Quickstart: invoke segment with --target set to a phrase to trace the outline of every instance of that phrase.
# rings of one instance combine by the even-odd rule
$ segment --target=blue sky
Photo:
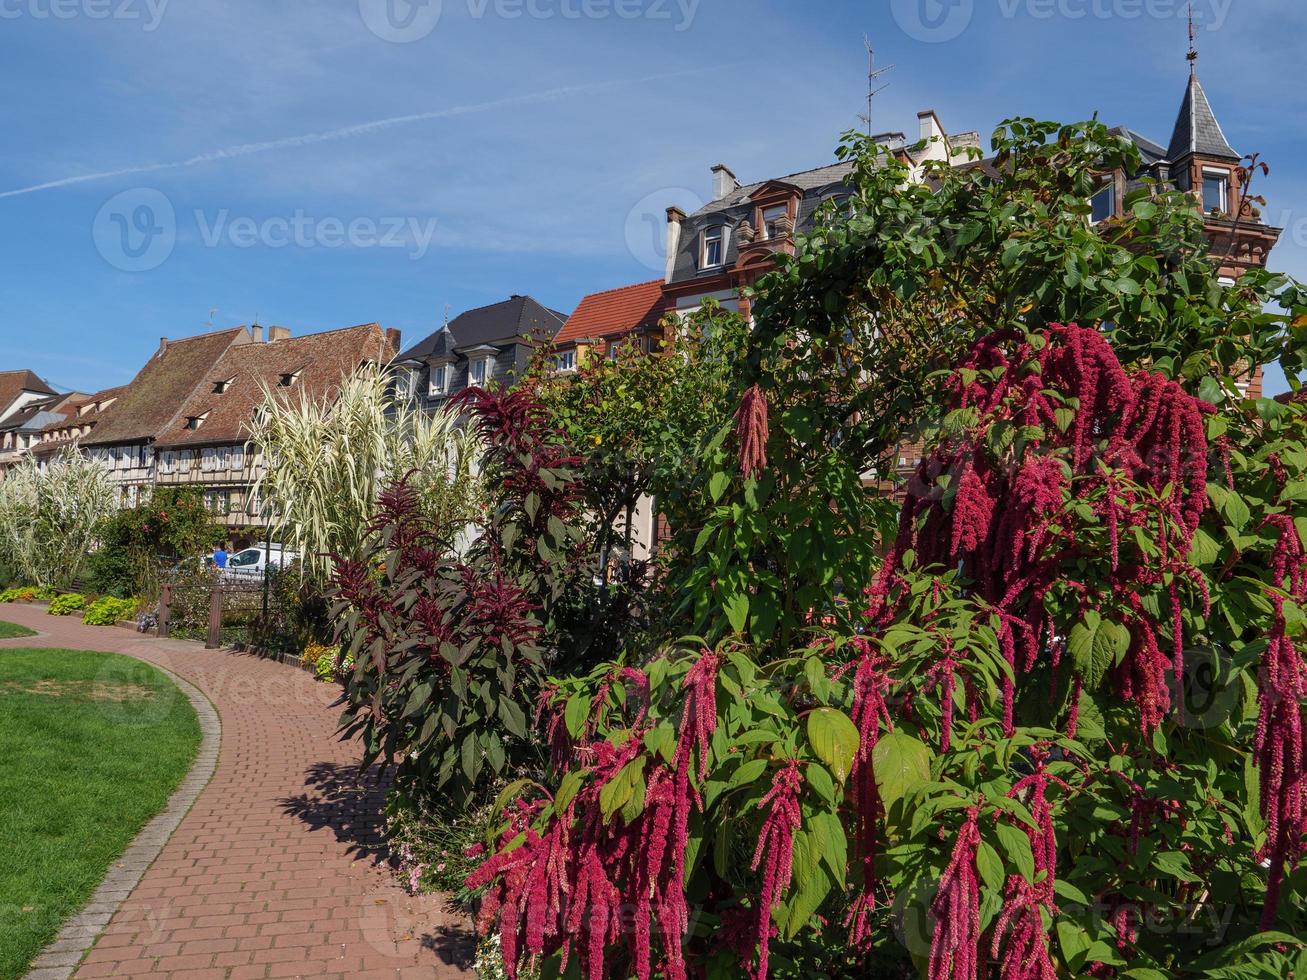
[[[435,329],[443,316],[522,292],[569,311],[584,293],[661,275],[655,233],[667,204],[692,205],[708,194],[711,164],[724,161],[746,182],[828,163],[841,131],[857,124],[865,93],[864,32],[893,71],[876,103],[876,128],[914,131],[917,109],[935,108],[948,129],[989,131],[1006,115],[1078,120],[1094,112],[1165,142],[1183,94],[1186,34],[1181,0],[570,0],[112,0],[0,0],[0,126],[6,136],[0,174],[0,367],[30,367],[56,384],[89,391],[128,380],[161,338],[256,320],[307,332],[373,321],[400,328],[409,342]],[[1296,83],[1307,25],[1307,6],[1296,0],[1195,0],[1201,79],[1230,140],[1240,152],[1260,151],[1273,170],[1261,186],[1270,220],[1287,226],[1271,266],[1307,278],[1307,157],[1301,140],[1307,97]]]

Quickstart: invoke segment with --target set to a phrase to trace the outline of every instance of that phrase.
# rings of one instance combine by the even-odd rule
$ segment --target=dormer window
[[[782,220],[788,217],[788,207],[782,204],[765,208],[762,212],[762,220],[761,225],[764,237],[768,239],[773,239],[782,236],[780,224]]]
[[[555,361],[556,369],[560,372],[571,372],[576,370],[576,351],[570,350],[558,354]]]
[[[279,377],[279,387],[291,387],[298,381],[302,372],[302,368],[292,372],[282,373]]]
[[[447,382],[448,366],[442,365],[431,366],[429,377],[429,384],[428,397],[434,397],[442,396],[446,393],[447,387]]]
[[[1203,170],[1203,209],[1206,214],[1214,212],[1229,213],[1229,172],[1221,170]]]
[[[188,417],[185,424],[185,428],[189,430],[198,430],[208,418],[209,413],[206,412],[196,416]]]
[[[236,378],[232,377],[227,379],[215,381],[213,388],[213,393],[218,394],[222,394],[226,393],[234,382]]]
[[[470,384],[479,387],[484,387],[487,376],[487,372],[488,358],[481,357],[471,361],[469,369],[469,374]]]
[[[1115,182],[1113,181],[1107,184],[1090,198],[1091,216],[1091,223],[1096,224],[1114,216],[1116,212],[1116,193]]]
[[[724,227],[719,226],[706,230],[703,238],[702,261],[702,268],[710,268],[720,266],[724,263]]]

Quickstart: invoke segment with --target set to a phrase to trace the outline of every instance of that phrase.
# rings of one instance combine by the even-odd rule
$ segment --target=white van
[[[230,554],[227,565],[222,575],[223,579],[239,581],[262,581],[267,568],[288,566],[298,560],[298,554],[283,549],[281,545],[273,543],[269,546],[257,545]]]

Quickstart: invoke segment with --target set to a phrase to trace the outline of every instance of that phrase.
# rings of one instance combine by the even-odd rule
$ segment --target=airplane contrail
[[[717,65],[712,67],[657,74],[650,76],[567,86],[485,102],[373,120],[331,130],[221,148],[180,160],[139,165],[63,178],[0,192],[1,199],[111,178],[193,167],[198,165],[287,148],[299,147],[354,137],[397,126],[551,101],[569,96],[593,93],[609,89],[720,70],[728,65]]]

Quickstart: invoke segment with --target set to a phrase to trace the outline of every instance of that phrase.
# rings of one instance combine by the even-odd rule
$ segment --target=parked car
[[[273,544],[269,546],[257,545],[231,553],[222,575],[223,580],[242,581],[262,581],[268,568],[280,568],[294,563],[299,557],[296,553],[286,550],[280,544]]]

